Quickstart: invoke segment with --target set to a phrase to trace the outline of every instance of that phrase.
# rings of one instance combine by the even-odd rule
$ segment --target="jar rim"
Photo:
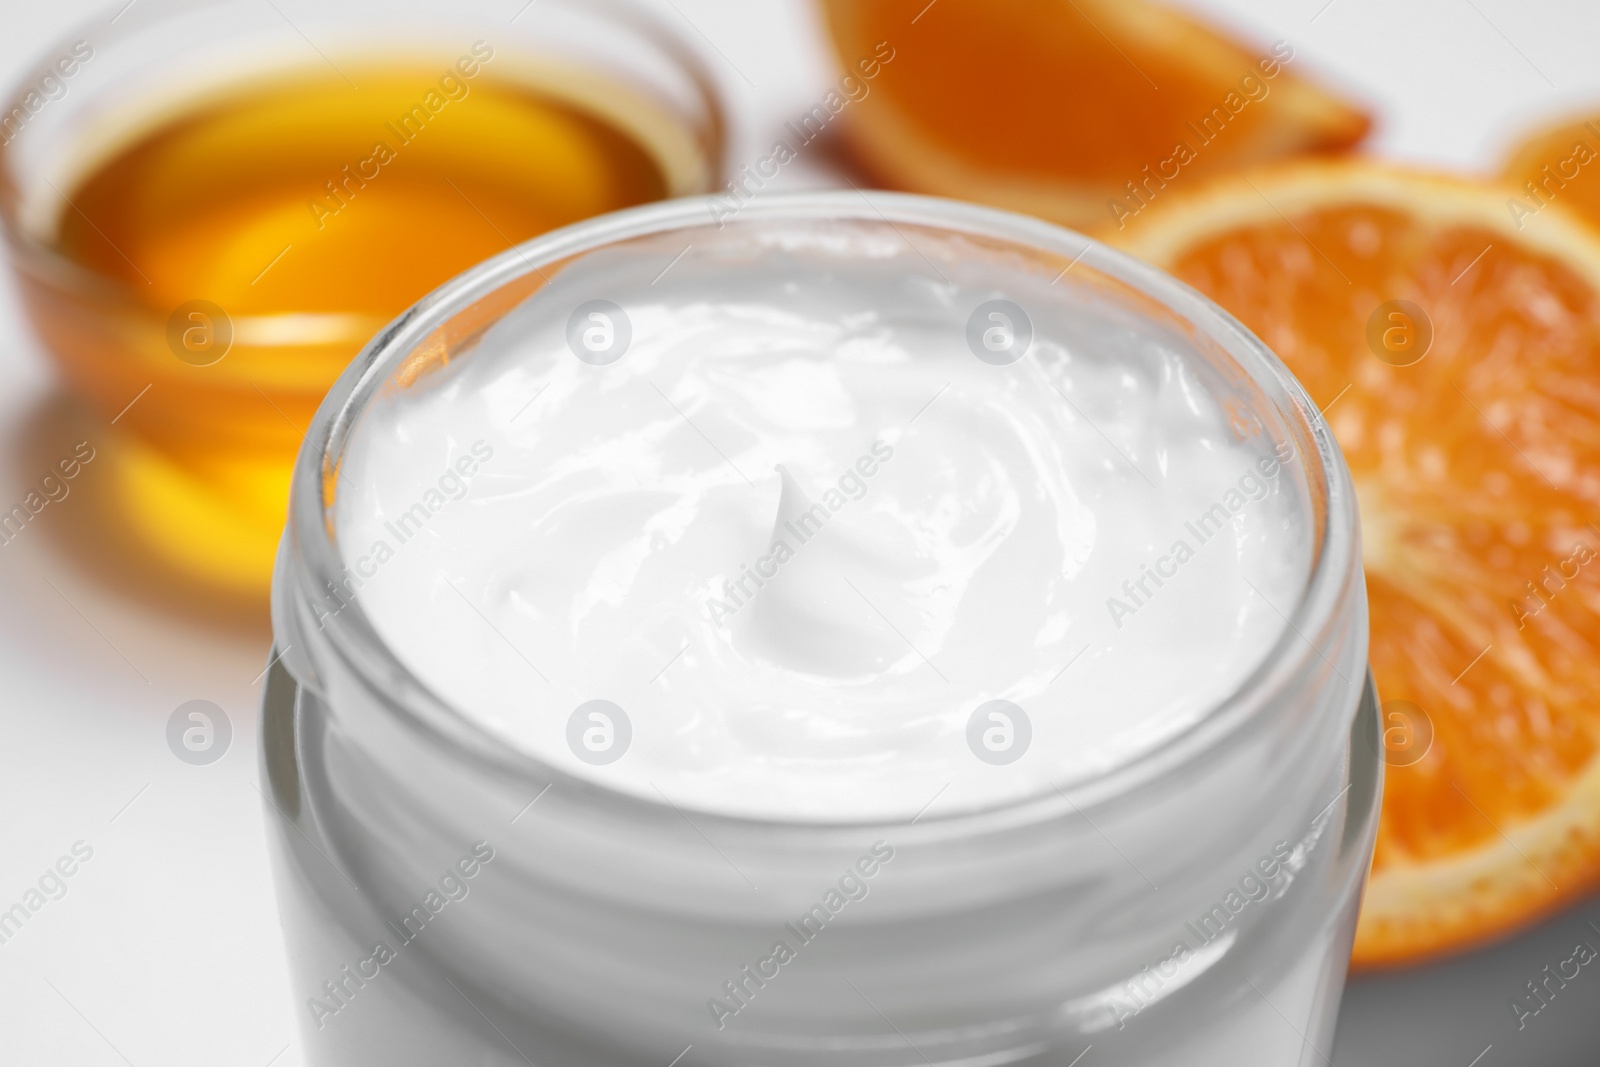
[[[1233,690],[1171,736],[1082,782],[914,821],[920,832],[960,835],[1039,821],[1126,797],[1141,784],[1200,759],[1276,706],[1271,696],[1326,658],[1315,639],[1340,617],[1351,582],[1360,578],[1360,543],[1354,488],[1346,463],[1320,410],[1281,360],[1234,317],[1197,291],[1146,263],[1074,231],[1029,216],[958,201],[904,193],[832,191],[763,194],[741,206],[739,222],[865,222],[933,228],[950,234],[1004,242],[1086,265],[1172,312],[1225,352],[1300,437],[1296,450],[1312,496],[1313,542],[1308,576],[1276,639]],[[502,288],[561,261],[613,244],[706,225],[719,199],[698,196],[622,210],[544,234],[482,263],[432,292],[393,321],[368,344],[327,393],[309,429],[293,470],[288,521],[273,580],[273,618],[278,647],[295,663],[310,664],[288,646],[301,638],[301,612],[312,611],[345,575],[332,515],[338,460],[361,415],[398,368],[452,318]],[[520,779],[532,794],[556,782],[598,806],[644,815],[683,815],[681,806],[592,782],[508,743],[428,688],[383,640],[355,597],[336,613],[323,617],[319,632],[327,648],[393,716],[480,769]],[[906,827],[905,819],[880,817],[790,821],[696,807],[696,819],[767,834]],[[1358,699],[1364,677],[1352,682],[1351,705]]]

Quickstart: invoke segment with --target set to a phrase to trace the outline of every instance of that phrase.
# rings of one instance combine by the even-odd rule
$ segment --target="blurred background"
[[[21,899],[64,856],[76,857],[62,890],[0,944],[0,1059],[13,1063],[296,1066],[302,1059],[265,849],[256,763],[256,712],[271,633],[260,589],[197,580],[144,550],[115,505],[113,422],[153,401],[130,388],[124,410],[76,401],[24,318],[20,296],[9,276],[0,286],[0,502],[20,501],[82,441],[103,443],[20,534],[0,545],[0,808],[0,910]],[[1279,40],[1293,46],[1293,70],[1372,114],[1376,124],[1366,149],[1384,158],[1489,175],[1531,128],[1600,106],[1600,7],[1571,0],[1409,0],[1404,5],[1370,0],[1188,0],[1180,6],[1227,30],[1259,55]],[[1600,947],[1600,901],[1588,900],[1501,944],[1430,966],[1354,980],[1347,992],[1333,1062],[1342,1067],[1409,1065],[1564,1067],[1597,1062],[1600,976],[1585,968],[1535,1019],[1520,1027],[1509,1002],[1583,940]],[[729,174],[758,161],[837,84],[839,72],[817,7],[806,0],[640,0],[694,44],[726,107],[722,161]],[[0,79],[13,84],[79,23],[123,17],[126,7],[72,2],[11,6],[0,34]],[[782,167],[767,188],[811,188],[872,181],[835,138]],[[178,758],[167,728],[175,709],[193,700],[221,709],[209,763]],[[260,0],[264,19],[293,15],[294,5]],[[528,0],[505,0],[505,20],[521,18]]]

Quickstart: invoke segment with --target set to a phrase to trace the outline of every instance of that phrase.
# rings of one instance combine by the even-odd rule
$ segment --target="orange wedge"
[[[839,107],[846,148],[862,168],[887,187],[992,203],[1084,229],[1117,228],[1147,203],[1210,172],[1299,154],[1344,149],[1361,140],[1370,126],[1368,116],[1298,77],[1296,51],[1284,41],[1254,52],[1180,13],[1138,0],[822,0],[827,23],[846,78],[847,107]]]
[[[1600,113],[1561,123],[1533,134],[1514,149],[1505,167],[1504,176],[1513,187],[1508,194],[1505,208],[1515,221],[1522,222],[1541,213],[1546,205],[1555,203],[1582,216],[1591,225],[1600,226]]]
[[[1357,487],[1371,615],[1371,660],[1383,708],[1388,773],[1376,853],[1357,932],[1355,963],[1370,966],[1414,961],[1511,931],[1600,884],[1600,527],[1600,235],[1550,208],[1516,225],[1500,188],[1351,161],[1288,165],[1240,173],[1146,211],[1122,236],[1121,245],[1200,289],[1236,315],[1283,358],[1324,412],[1349,461]]]

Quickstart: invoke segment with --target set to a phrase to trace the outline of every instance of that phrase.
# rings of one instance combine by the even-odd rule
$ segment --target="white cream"
[[[683,807],[781,819],[909,818],[1019,799],[1116,767],[1185,728],[1246,679],[1278,636],[1308,576],[1310,536],[1304,490],[1260,427],[1231,424],[1184,341],[1068,276],[951,239],[821,223],[737,225],[633,243],[574,261],[457,362],[377,401],[352,436],[341,470],[335,524],[363,609],[403,661],[440,696],[511,744],[578,775]],[[1011,299],[1032,318],[1032,347],[1018,363],[991,366],[968,348],[968,318],[980,303]],[[566,338],[573,309],[598,298],[623,307],[632,335],[625,354],[603,367],[575,358]],[[632,730],[625,753],[608,764],[580,759],[568,742],[573,709],[596,699],[621,707]],[[969,719],[991,699],[1022,707],[1032,736],[1014,763],[987,763],[969,745]]]

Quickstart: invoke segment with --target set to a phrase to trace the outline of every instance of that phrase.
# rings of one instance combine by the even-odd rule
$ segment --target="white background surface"
[[[114,581],[61,547],[88,517],[81,492],[49,507],[0,557],[0,908],[8,908],[79,839],[95,849],[60,899],[48,904],[0,950],[0,1062],[11,1064],[286,1067],[302,1062],[266,856],[255,760],[257,682],[270,637],[264,619],[173,608],[138,588],[135,574]],[[1297,48],[1296,71],[1318,70],[1380,114],[1376,150],[1391,157],[1465,169],[1488,169],[1530,120],[1600,104],[1600,6],[1589,0],[1187,0],[1262,42],[1285,38]],[[1488,1045],[1478,1067],[1600,1064],[1600,973],[1585,973],[1523,1032],[1516,1032],[1505,1002],[1545,964],[1560,961],[1600,907],[1592,903],[1507,946],[1444,967],[1352,987],[1339,1037],[1338,1065],[1396,1064],[1465,1066]],[[760,157],[784,120],[811,107],[833,77],[808,8],[797,0],[661,0],[658,6],[710,52],[734,112],[733,165]],[[44,422],[54,385],[48,366],[26,332],[9,283],[0,285],[0,503],[9,508],[58,454]],[[0,0],[0,77],[7,83],[73,25],[115,14],[89,3]],[[176,705],[198,697],[225,707],[235,728],[232,749],[207,768],[183,765],[165,747],[165,721]],[[826,183],[829,177],[810,160],[779,179],[792,185]],[[89,465],[81,489],[107,469]],[[524,0],[505,0],[509,20]]]

